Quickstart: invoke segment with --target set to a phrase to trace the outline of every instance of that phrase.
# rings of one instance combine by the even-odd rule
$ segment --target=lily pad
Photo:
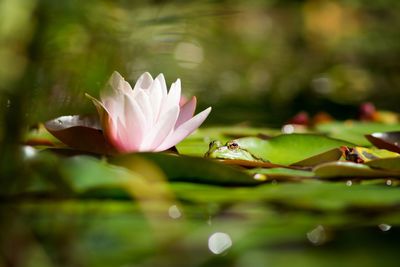
[[[400,153],[400,131],[394,131],[392,132],[384,132],[374,133],[367,135],[366,136],[366,137],[371,143],[377,147],[382,149],[386,149],[397,153]]]
[[[300,170],[293,169],[287,168],[255,168],[253,169],[248,170],[245,172],[252,174],[255,179],[262,180],[300,180],[304,179],[311,178],[315,175],[312,171]]]
[[[377,159],[384,158],[400,157],[400,154],[384,149],[379,149],[374,147],[370,148],[360,147],[355,147],[351,148],[345,147],[343,148],[346,160],[358,163],[362,163]]]
[[[339,148],[336,148],[329,150],[320,154],[316,155],[292,164],[292,166],[305,166],[303,167],[310,166],[315,166],[322,163],[334,161],[339,160],[342,156],[342,152]]]
[[[134,171],[136,170],[131,166],[135,166],[134,162],[143,158],[156,164],[165,174],[170,181],[180,181],[211,184],[222,185],[256,185],[261,183],[244,172],[237,167],[229,166],[207,159],[197,157],[185,156],[180,156],[172,154],[162,153],[136,153],[117,156],[110,159],[109,162],[113,164],[125,167]]]
[[[400,173],[400,157],[396,157],[392,158],[389,158],[377,159],[370,161],[366,163],[365,164],[373,168],[388,170],[393,171],[399,171]]]
[[[331,137],[347,141],[355,144],[361,146],[372,146],[365,136],[365,135],[370,134],[377,132],[400,131],[400,124],[387,124],[371,122],[347,121],[343,122],[335,121],[337,122],[326,123],[317,125],[316,127],[319,132],[325,133]]]
[[[75,192],[79,193],[83,193],[89,190],[108,189],[112,188],[117,189],[117,188],[122,189],[130,185],[134,179],[138,179],[139,175],[124,168],[108,164],[106,161],[97,159],[89,156],[76,156],[72,157],[66,158],[61,162],[61,170],[66,178],[66,179]]]
[[[339,177],[344,178],[377,178],[396,177],[400,177],[400,172],[382,170],[374,169],[366,165],[362,164],[344,161],[339,161],[335,162],[326,163],[319,165],[313,169],[316,176],[320,178],[335,178]]]
[[[103,134],[98,117],[90,116],[74,115],[72,116],[63,116],[49,121],[45,123],[45,126],[48,131],[58,139],[68,146],[78,150],[102,154],[113,154],[113,149],[107,142]]]
[[[274,137],[268,140],[252,137],[236,139],[235,141],[240,147],[245,149],[257,157],[271,162],[276,164],[289,165],[298,163],[306,159],[325,153],[330,150],[345,146],[351,145],[350,143],[340,140],[334,139],[319,135],[309,134],[287,134]],[[310,160],[313,164],[318,162],[315,160]],[[323,163],[326,158],[321,158]],[[333,153],[337,156],[337,151]]]

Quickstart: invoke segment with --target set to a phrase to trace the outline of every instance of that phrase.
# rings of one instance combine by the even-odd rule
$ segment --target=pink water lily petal
[[[177,121],[175,125],[175,129],[177,128],[183,123],[187,121],[191,118],[193,117],[195,110],[197,102],[197,100],[195,96],[193,96],[191,100],[186,102],[182,107],[181,105],[180,113]]]
[[[153,113],[154,114],[153,121],[154,122],[159,118],[162,104],[163,100],[164,101],[160,83],[159,84],[159,80],[154,80],[153,84],[150,86],[147,92],[151,101]]]
[[[140,144],[142,141],[145,133],[144,130],[146,123],[146,118],[140,108],[136,101],[132,98],[126,95],[125,98],[125,120],[122,121],[123,127],[124,125],[126,132],[130,135],[124,139],[128,142],[136,144]]]
[[[163,112],[165,112],[171,108],[177,106],[179,106],[179,104],[181,96],[181,84],[180,79],[177,79],[177,81],[171,85],[170,91],[168,93],[165,104],[164,102],[163,105]]]
[[[143,89],[147,89],[152,85],[153,81],[153,79],[151,75],[147,72],[145,72],[140,76],[135,85],[133,90],[135,91],[135,90],[139,88]]]
[[[96,108],[100,118],[100,122],[102,126],[103,132],[103,133],[110,143],[113,144],[114,140],[118,139],[117,126],[117,118],[113,119],[110,114],[106,107],[100,101],[93,97],[88,94],[84,94],[92,101]]]
[[[142,90],[136,95],[135,101],[136,99],[136,102],[139,106],[145,118],[145,125],[144,130],[145,132],[151,128],[153,124],[154,120],[155,119],[152,120],[151,118],[154,118],[154,112],[148,95]]]
[[[109,137],[109,142],[113,144],[113,145],[118,151],[123,152],[127,152],[134,151],[139,149],[138,144],[134,142],[126,128],[121,121],[121,120],[118,119],[116,123],[116,127],[115,128],[119,130],[116,133],[115,137],[111,136],[107,136]]]
[[[159,80],[158,81],[161,86],[162,98],[164,99],[167,95],[168,94],[167,89],[166,82],[163,74],[159,74],[155,79],[155,80]]]
[[[141,147],[141,151],[154,151],[155,148],[161,144],[166,137],[170,134],[173,129],[179,114],[179,107],[171,108],[167,113],[161,114],[159,120],[155,126],[146,137]]]
[[[204,121],[207,117],[211,111],[211,107],[209,107],[192,118],[185,122],[181,125],[175,130],[164,140],[160,146],[155,149],[155,151],[163,151],[168,149],[172,147],[181,141],[189,135],[199,127]]]
[[[172,85],[168,92],[164,77],[161,73],[153,80],[152,76],[148,73],[141,75],[133,89],[129,85],[119,73],[114,72],[109,81],[107,86],[101,94],[101,101],[98,100],[88,95],[95,105],[100,117],[103,133],[107,140],[118,152],[123,153],[139,151],[160,151],[165,150],[175,145],[197,129],[210,113],[211,107],[205,110],[193,117],[197,101],[195,96],[191,100],[183,104],[180,103],[181,97],[181,83],[179,79]]]

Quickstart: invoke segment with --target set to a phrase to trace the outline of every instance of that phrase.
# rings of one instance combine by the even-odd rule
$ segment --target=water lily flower
[[[167,91],[167,86],[163,74],[158,75],[154,80],[148,72],[141,75],[137,81],[133,89],[131,87],[118,72],[114,72],[108,82],[106,87],[100,94],[100,101],[88,95],[95,105],[99,114],[104,136],[108,142],[112,146],[120,153],[143,151],[164,151],[174,146],[196,130],[203,122],[207,117],[211,111],[211,106],[193,117],[196,106],[196,96],[180,105],[181,97],[181,83],[179,79],[171,85],[170,91]]]

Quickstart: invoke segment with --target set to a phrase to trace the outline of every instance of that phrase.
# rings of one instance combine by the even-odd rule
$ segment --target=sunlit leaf
[[[351,145],[347,142],[326,137],[320,135],[304,134],[291,134],[289,135],[281,135],[268,140],[252,137],[236,139],[235,142],[242,148],[244,148],[257,157],[271,162],[277,164],[288,165],[295,164],[304,160],[326,152],[333,149],[339,148],[340,146]],[[336,159],[338,154],[337,151],[331,154],[329,151],[327,158],[321,157],[321,162],[323,162],[334,155],[333,159]],[[318,163],[317,158],[311,162],[314,164]]]
[[[342,152],[339,148],[335,148],[310,157],[300,161],[292,164],[292,165],[297,166],[315,166],[322,163],[334,161],[339,160],[342,156]]]
[[[380,149],[373,147],[369,148],[361,147],[343,147],[345,159],[349,161],[355,162],[358,163],[362,163],[381,158],[386,158],[399,157],[400,155],[400,154],[384,149]]]

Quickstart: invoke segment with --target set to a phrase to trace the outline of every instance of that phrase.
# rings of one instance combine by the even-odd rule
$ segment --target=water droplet
[[[256,175],[255,173],[253,177],[255,180],[264,181],[268,178],[267,177],[266,175],[257,173]]]
[[[348,186],[352,186],[352,182],[353,181],[349,180],[347,181],[346,182],[347,187]]]
[[[229,235],[225,233],[220,232],[216,232],[210,236],[208,242],[208,246],[211,252],[215,254],[220,254],[224,252],[232,246],[232,241]]]
[[[392,226],[391,225],[382,223],[383,224],[379,224],[378,226],[380,229],[381,230],[385,232],[390,230]]]
[[[392,184],[392,180],[388,179],[387,181],[386,179],[386,185],[391,186]]]
[[[281,131],[286,134],[290,134],[294,132],[294,130],[295,130],[293,125],[289,124],[287,124],[283,126]]]
[[[36,148],[34,148],[30,146],[24,146],[23,149],[23,153],[25,158],[33,158],[36,154],[37,153],[35,149]]]
[[[168,213],[171,218],[176,219],[180,218],[182,215],[179,209],[176,205],[171,205],[173,206],[169,207]]]
[[[319,245],[323,243],[326,239],[326,235],[324,227],[322,225],[318,225],[318,226],[306,234],[307,238],[311,243],[315,245]]]

